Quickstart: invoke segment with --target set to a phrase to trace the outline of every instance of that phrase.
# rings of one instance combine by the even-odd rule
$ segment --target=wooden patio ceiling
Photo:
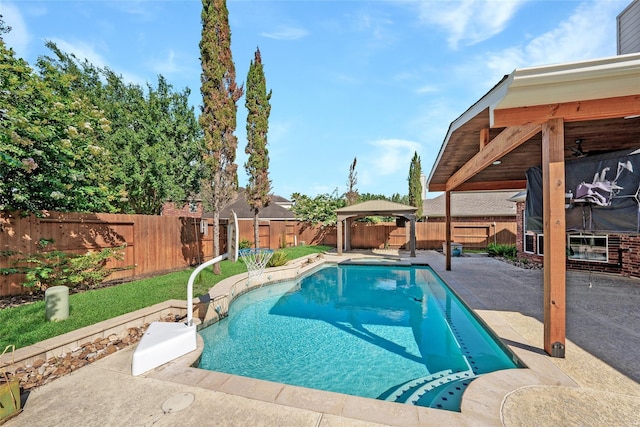
[[[542,137],[539,127],[532,128],[530,132],[535,134],[507,153],[504,146],[498,147],[506,151],[486,152],[485,161],[489,164],[484,168],[478,167],[479,171],[464,181],[454,186],[457,181],[450,181],[465,165],[469,168],[476,163],[467,164],[476,156],[490,148],[492,143],[506,131],[512,136],[514,128],[489,128],[489,109],[487,108],[452,134],[441,156],[440,162],[435,166],[428,185],[429,191],[440,191],[453,190],[457,191],[522,189],[526,188],[525,172],[529,167],[542,165],[542,156],[541,145]],[[577,158],[576,150],[581,148],[586,154],[640,147],[640,116],[627,119],[623,118],[640,114],[640,96],[633,96],[630,101],[635,100],[635,109],[623,113],[622,117],[569,122],[564,123],[564,150],[565,162]],[[486,137],[485,147],[481,150],[481,141]],[[493,165],[494,159],[499,160],[501,164]],[[575,143],[582,140],[580,147]]]
[[[541,140],[541,125],[552,119],[561,118],[564,124],[564,156],[566,161],[576,158],[576,149],[582,149],[586,154],[640,147],[640,54],[634,54],[577,63],[518,70],[503,79],[492,90],[452,123],[427,182],[429,191],[465,191],[510,189],[517,190],[526,188],[525,173],[528,167],[542,165]],[[541,104],[528,104],[529,99]],[[575,143],[582,140],[581,146]],[[501,164],[492,164],[499,160]]]

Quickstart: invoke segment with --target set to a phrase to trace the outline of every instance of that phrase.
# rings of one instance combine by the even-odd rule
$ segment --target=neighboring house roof
[[[280,205],[286,205],[292,203],[280,196],[272,195],[272,201],[268,206],[260,210],[259,214],[259,218],[263,220],[295,220],[295,214],[290,210]],[[239,219],[253,219],[254,215],[253,211],[248,204],[244,196],[244,190],[240,189],[236,198],[231,204],[221,211],[220,216],[221,219],[228,219],[230,216],[230,211],[233,210]],[[203,215],[206,218],[210,218],[213,216],[211,212],[208,212]]]
[[[414,213],[418,209],[415,207],[401,204],[384,200],[371,200],[360,203],[344,207],[336,210],[337,214],[366,213],[370,215],[385,215],[399,212],[404,213]]]
[[[497,191],[493,192],[451,192],[451,217],[480,217],[503,216],[516,216],[516,204],[508,200],[519,193],[512,191]],[[443,194],[435,198],[424,200],[423,205],[423,214],[427,217],[445,217],[445,195]]]

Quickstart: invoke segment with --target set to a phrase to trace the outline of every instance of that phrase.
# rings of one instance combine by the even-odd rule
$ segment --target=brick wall
[[[181,205],[173,202],[168,202],[163,205],[162,216],[171,216],[186,217],[201,218],[203,210],[201,202],[187,202]]]
[[[609,245],[608,250],[608,262],[594,262],[567,260],[567,269],[583,271],[588,271],[610,273],[640,278],[640,235],[634,234],[629,235],[625,234],[608,234]],[[526,253],[524,250],[524,216],[525,202],[518,202],[516,208],[516,219],[517,223],[516,242],[519,257],[534,262],[543,263],[543,256],[537,255],[537,239],[534,239],[534,253]]]

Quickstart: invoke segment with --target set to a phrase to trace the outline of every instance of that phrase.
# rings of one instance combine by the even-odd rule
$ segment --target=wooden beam
[[[483,150],[486,145],[490,142],[489,138],[490,138],[489,132],[489,128],[482,128],[480,131],[480,140],[479,142],[480,150]]]
[[[455,173],[450,177],[445,186],[445,191],[450,191],[456,189],[466,181],[484,169],[528,140],[541,131],[541,124],[529,124],[523,126],[515,127],[511,127],[504,130],[489,144],[466,163]]]
[[[544,350],[553,357],[564,357],[565,351],[566,325],[566,237],[565,214],[565,175],[564,152],[564,124],[562,119],[553,119],[542,126],[543,201],[544,273]]]
[[[493,181],[471,182],[466,182],[455,189],[458,191],[484,191],[507,190],[512,190],[517,191],[526,189],[526,180],[511,180],[507,181]],[[427,187],[429,192],[442,192],[446,190],[446,184],[431,184]]]
[[[552,104],[512,108],[502,109],[493,111],[492,127],[496,128],[514,126],[535,123],[541,124],[555,118],[561,118],[566,122],[619,118],[634,115],[640,114],[640,95],[630,95],[630,96]]]
[[[526,189],[526,179],[521,180],[499,181],[473,182],[466,182],[457,187],[455,191],[484,191],[507,190],[511,190],[518,191]]]

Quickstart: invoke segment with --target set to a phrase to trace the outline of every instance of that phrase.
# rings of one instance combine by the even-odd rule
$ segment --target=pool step
[[[408,397],[421,387],[433,381],[436,381],[451,374],[453,370],[445,370],[425,376],[413,379],[399,385],[388,390],[377,398],[389,401],[399,402],[403,403],[407,401]]]
[[[460,407],[463,394],[472,379],[460,379],[452,382],[438,392],[438,394],[432,397],[428,407],[439,409],[454,411],[460,411]]]
[[[400,403],[405,403],[414,405],[459,411],[460,400],[464,391],[468,385],[475,377],[474,373],[471,371],[454,372],[450,370],[444,370],[424,377],[416,378],[391,389],[382,394],[377,398]]]
[[[440,393],[435,390],[446,389],[450,383],[461,381],[468,381],[475,376],[472,371],[467,371],[451,373],[442,377],[429,382],[421,386],[417,389],[408,397],[407,402],[420,406],[430,406],[430,404],[433,399],[433,393],[429,392]],[[427,403],[423,401],[427,399]]]

